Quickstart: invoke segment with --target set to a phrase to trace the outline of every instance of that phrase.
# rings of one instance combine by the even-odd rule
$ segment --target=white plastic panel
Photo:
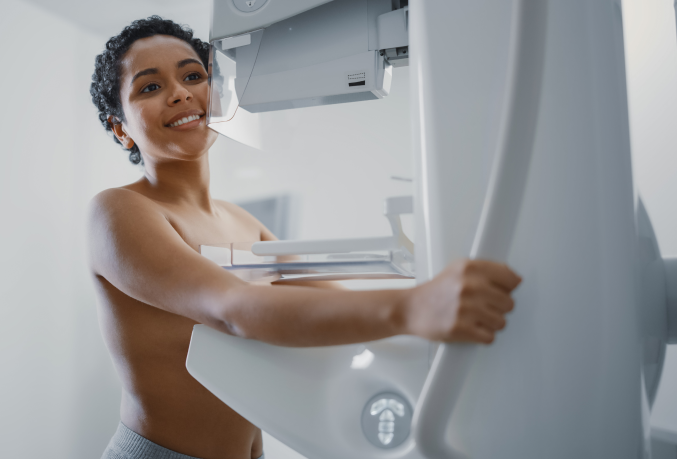
[[[408,32],[409,14],[409,7],[405,7],[400,9],[380,15],[377,19],[378,41],[378,49],[384,49],[408,46],[409,42]]]
[[[230,125],[239,108],[252,113],[379,99],[389,95],[393,69],[377,51],[369,51],[369,14],[372,0],[340,0],[324,5],[256,31],[223,39],[212,40],[210,75],[212,82],[210,113],[210,127],[228,137],[239,139],[240,133],[254,131],[246,126],[256,122],[253,118],[243,129],[241,119],[237,129]],[[272,0],[259,11],[265,11]]]
[[[618,2],[611,0],[548,0],[546,56],[533,161],[508,263],[525,279],[514,295],[516,307],[493,345],[480,348],[463,387],[449,387],[450,394],[461,390],[447,432],[447,441],[465,457],[476,459],[503,458],[648,458],[648,399],[642,379],[643,339],[638,308],[637,247],[624,66],[622,18]],[[479,217],[488,162],[496,135],[495,125],[502,97],[494,95],[505,72],[510,2],[494,1],[452,2],[442,0],[411,3],[410,42],[412,61],[416,135],[420,154],[416,209],[423,210],[424,223],[417,228],[417,262],[426,256],[423,267],[431,277],[455,258],[468,256]]]
[[[379,50],[378,39],[377,18],[381,15],[391,11],[393,5],[392,0],[368,0],[369,44],[369,50]]]
[[[428,342],[416,337],[404,336],[361,344],[312,348],[294,348],[273,346],[260,342],[233,337],[198,324],[194,328],[186,364],[191,375],[226,404],[255,424],[308,458],[334,459],[361,458],[379,459],[418,458],[411,435],[398,447],[388,450],[379,449],[369,442],[362,431],[360,418],[366,405],[375,394],[392,391],[411,403],[418,395],[428,368]],[[364,359],[365,350],[372,354],[369,359]]]
[[[329,2],[333,0],[268,0],[263,7],[252,12],[244,12],[236,7],[233,0],[213,0],[210,33],[210,41],[228,37],[262,28]]]
[[[241,103],[243,108],[253,113],[295,108],[370,100],[375,100],[388,94],[390,89],[391,68],[377,52],[366,52],[356,55],[282,72],[252,76],[248,89]],[[352,73],[365,75],[358,81],[363,83],[358,86],[350,86]]]
[[[254,76],[278,73],[322,63],[362,53],[368,51],[367,0],[336,0],[327,4],[270,26],[266,28],[266,38],[260,49],[260,59],[253,74]]]

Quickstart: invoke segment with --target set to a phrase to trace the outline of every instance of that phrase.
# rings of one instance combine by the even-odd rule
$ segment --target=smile
[[[183,124],[185,124],[199,119],[203,116],[195,115],[190,115],[192,116],[185,117],[172,123],[167,126],[170,127],[177,127]]]

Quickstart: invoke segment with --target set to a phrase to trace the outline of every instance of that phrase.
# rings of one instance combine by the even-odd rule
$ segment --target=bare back
[[[128,427],[152,441],[177,452],[202,458],[258,458],[262,453],[261,431],[219,400],[189,375],[185,363],[193,325],[196,321],[149,305],[124,294],[103,277],[95,274],[102,332],[123,385],[121,420]],[[134,184],[115,191],[118,199],[132,199],[145,205],[148,213],[161,213],[185,242],[197,252],[201,244],[218,244],[239,241],[258,241],[271,236],[259,222],[237,206],[220,201],[214,201],[213,214],[208,214],[191,206],[165,203],[146,197],[139,199],[139,189]]]

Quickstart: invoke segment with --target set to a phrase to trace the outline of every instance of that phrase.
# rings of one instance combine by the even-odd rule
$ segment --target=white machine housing
[[[234,66],[221,64],[209,67],[213,81],[223,81],[236,74],[237,104],[250,113],[378,99],[388,95],[392,77],[391,62],[399,66],[408,63],[408,8],[393,11],[393,0],[363,0],[284,2],[270,0],[251,13],[242,12],[232,0],[215,0],[213,6],[211,40],[213,53],[222,53],[233,61]],[[248,36],[261,35],[244,42],[251,48],[246,53],[255,59],[244,72],[234,68],[238,65],[237,48],[228,50],[234,38],[247,40]],[[219,130],[217,123],[224,122],[211,114],[222,114],[218,109],[211,109],[209,126]],[[210,107],[219,106],[214,99],[231,97],[228,91],[213,92]],[[212,61],[221,57],[212,55]]]

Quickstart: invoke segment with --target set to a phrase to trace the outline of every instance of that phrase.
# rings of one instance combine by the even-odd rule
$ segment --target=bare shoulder
[[[112,188],[103,191],[94,196],[89,204],[89,209],[88,218],[90,237],[98,235],[102,231],[107,232],[124,223],[131,220],[137,220],[142,215],[147,215],[155,213],[162,214],[162,208],[152,200],[145,196],[137,192],[123,188]]]
[[[171,228],[160,206],[149,198],[137,192],[123,188],[112,188],[103,191],[94,196],[89,204],[88,221],[88,245],[90,249],[90,265],[94,269],[103,254],[110,251],[105,249],[115,247],[120,248],[120,243],[131,238],[142,241],[150,234],[156,234]]]
[[[125,188],[112,188],[100,192],[92,198],[89,205],[90,215],[90,219],[108,215],[113,216],[124,217],[126,213],[130,218],[132,213],[142,210],[148,211],[151,210],[160,211],[159,207],[155,202],[139,193]]]

